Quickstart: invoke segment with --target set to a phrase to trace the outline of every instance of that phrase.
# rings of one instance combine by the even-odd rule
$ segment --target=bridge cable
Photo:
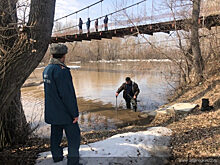
[[[97,4],[101,3],[104,1],[102,0],[99,1],[90,5],[79,10],[64,16],[59,18],[53,21],[56,22],[60,20],[75,14],[80,12],[86,9],[96,5]]]
[[[139,2],[126,7],[113,12],[108,14],[106,14],[107,16],[112,15],[114,14],[122,11],[132,7],[142,3],[148,0],[143,0]],[[54,32],[57,32],[65,30],[76,27],[74,26],[66,28],[56,31]],[[91,22],[95,21],[96,19],[100,19],[105,17],[105,15],[104,16],[101,16],[97,18],[91,20]],[[80,10],[77,12],[82,11],[82,9]],[[76,13],[75,11],[74,14]],[[86,8],[88,8],[87,6]],[[84,22],[83,24],[85,24]]]
[[[102,1],[101,3],[101,16],[102,14]]]
[[[53,22],[55,22],[59,20],[70,16],[71,15],[76,14],[81,11],[87,9],[89,7],[96,5],[96,4],[101,2],[101,10],[102,8],[102,4],[103,0],[101,0],[89,6],[79,10],[75,12],[70,14],[57,19]],[[148,0],[145,0],[141,1],[137,3],[131,5],[125,8],[123,8],[114,12],[113,12],[107,15],[109,15],[114,14],[121,11],[126,9],[129,8],[130,8],[136,5],[147,1]],[[65,30],[76,27],[77,25],[75,26],[64,28],[60,30],[54,31],[53,33],[59,32]],[[151,18],[151,22],[152,24],[153,16],[153,10],[154,6],[153,4],[153,0],[152,1],[152,5]],[[183,6],[187,6],[192,4],[187,4],[185,5],[180,5],[179,7]],[[103,16],[96,18],[96,19],[100,19],[104,17],[105,16]],[[95,20],[94,18],[94,20],[91,20],[91,22]]]
[[[132,9],[132,19],[134,20],[133,7]],[[132,5],[134,1],[135,0],[132,0]]]
[[[144,4],[144,13],[145,19],[147,14],[146,12],[146,8],[147,4],[146,6],[147,0]]]
[[[102,1],[101,4],[101,16],[103,11],[102,10]],[[102,26],[101,19],[100,20],[101,29],[102,31]]]
[[[78,19],[77,16],[77,12],[76,14],[76,27],[77,25]]]
[[[152,0],[152,9],[151,13],[152,11],[151,16],[151,24],[153,21],[154,9],[154,1]]]
[[[137,20],[138,20],[136,24],[137,27],[139,24],[139,18],[138,5],[140,4],[137,4]]]

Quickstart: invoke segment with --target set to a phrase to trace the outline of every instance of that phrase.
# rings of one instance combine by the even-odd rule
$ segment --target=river
[[[151,111],[156,109],[167,102],[167,95],[171,88],[170,84],[174,85],[174,83],[166,78],[173,66],[171,62],[148,62],[134,61],[109,62],[71,63],[67,65],[71,67],[71,72],[76,93],[78,100],[80,115],[79,123],[82,131],[86,131],[108,129],[116,129],[118,123],[124,123],[138,120],[138,116],[139,112],[147,111]],[[22,88],[22,101],[27,120],[31,123],[33,127],[38,125],[37,134],[41,136],[49,136],[49,126],[44,123],[44,102],[43,83],[42,85]],[[116,91],[125,80],[125,79],[128,76],[139,85],[141,91],[138,97],[138,114],[130,110],[124,110],[125,106],[125,103],[122,97],[122,92],[117,99],[119,109],[117,113],[115,107],[116,100],[115,93]],[[34,82],[42,80],[43,67],[36,69],[31,75],[27,81],[28,82]]]

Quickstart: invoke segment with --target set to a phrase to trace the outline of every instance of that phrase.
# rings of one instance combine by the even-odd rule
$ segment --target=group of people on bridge
[[[108,31],[108,16],[106,15],[104,19],[104,30],[107,31]],[[82,25],[83,27],[83,22],[81,18],[79,18],[79,24],[78,25],[79,29],[79,33],[82,34],[83,32]],[[90,27],[91,21],[89,17],[86,23],[87,31],[87,33],[90,33]],[[99,26],[98,25],[99,23],[97,18],[95,21],[95,31],[98,32]]]

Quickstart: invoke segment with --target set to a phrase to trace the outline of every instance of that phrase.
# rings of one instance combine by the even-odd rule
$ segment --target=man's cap
[[[53,55],[62,55],[67,54],[68,49],[66,45],[62,44],[51,44],[50,49],[50,53]]]

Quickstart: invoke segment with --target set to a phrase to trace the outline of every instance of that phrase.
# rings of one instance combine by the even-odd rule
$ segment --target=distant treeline
[[[130,59],[167,59],[167,57],[163,55],[165,51],[169,56],[170,57],[176,58],[178,53],[177,52],[178,50],[171,47],[167,47],[161,46],[161,49],[163,49],[163,53],[161,53],[158,50],[159,47],[156,49],[149,44],[147,43],[139,43],[135,37],[129,37],[126,39],[118,39],[93,41],[87,42],[88,41],[83,42],[79,42],[69,43],[65,44],[69,47],[69,51],[66,58],[67,62],[74,61],[81,61],[83,62],[105,60]],[[47,62],[49,58],[49,53],[48,51],[43,61]]]

